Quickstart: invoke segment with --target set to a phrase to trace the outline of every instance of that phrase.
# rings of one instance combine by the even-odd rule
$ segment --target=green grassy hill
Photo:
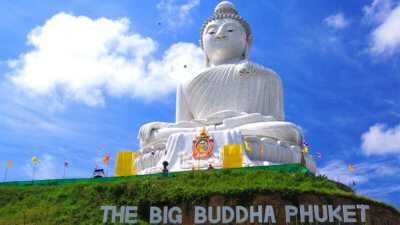
[[[320,194],[326,196],[342,196],[364,201],[371,201],[356,195],[349,190],[323,177],[309,175],[300,165],[296,171],[273,169],[268,170],[262,169],[232,169],[204,171],[198,171],[170,174],[166,176],[157,175],[153,176],[139,176],[120,178],[106,178],[71,181],[38,182],[33,184],[29,182],[0,184],[0,225],[25,224],[51,225],[78,224],[101,224],[102,214],[100,205],[136,205],[140,208],[145,208],[151,205],[161,205],[200,204],[206,202],[212,195],[233,196],[243,199],[253,195],[278,193],[283,196],[290,198],[299,194]],[[146,212],[139,212],[143,216]]]

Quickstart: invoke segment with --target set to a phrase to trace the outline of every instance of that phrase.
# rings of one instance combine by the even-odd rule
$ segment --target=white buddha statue
[[[141,156],[137,160],[138,170],[146,173],[158,171],[161,161],[175,162],[180,165],[171,166],[176,170],[190,169],[191,151],[187,144],[198,134],[201,127],[220,138],[216,140],[220,147],[228,143],[252,144],[262,151],[262,153],[246,157],[246,165],[267,165],[277,163],[300,163],[303,138],[301,130],[292,123],[284,121],[284,110],[282,84],[278,75],[271,70],[248,61],[248,54],[252,41],[250,26],[237,12],[233,4],[226,0],[217,5],[214,14],[206,20],[201,30],[201,37],[200,44],[205,54],[207,68],[200,72],[192,79],[178,86],[176,98],[176,123],[154,122],[143,125],[139,131],[140,149]],[[203,163],[207,166],[211,161],[217,169],[220,164],[220,156],[215,155]],[[315,172],[315,164],[311,157],[306,157],[305,161],[311,170]],[[177,146],[179,134],[181,139],[181,147]],[[180,160],[174,159],[180,156]]]

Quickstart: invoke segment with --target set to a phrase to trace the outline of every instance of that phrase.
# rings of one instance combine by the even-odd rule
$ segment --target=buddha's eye
[[[213,35],[217,32],[213,31],[209,31],[210,36],[211,35]]]
[[[235,30],[231,29],[228,29],[228,32],[233,32]]]

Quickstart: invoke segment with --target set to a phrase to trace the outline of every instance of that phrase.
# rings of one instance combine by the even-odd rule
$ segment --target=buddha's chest
[[[193,82],[185,88],[185,93],[189,102],[198,100],[215,99],[232,98],[230,97],[238,98],[239,96],[248,97],[248,92],[257,91],[262,85],[262,83],[266,81],[260,76],[254,75],[249,75],[243,76],[237,73],[233,73],[229,74],[222,74],[218,75],[212,74],[204,77]]]
[[[233,110],[241,112],[255,112],[259,111],[259,103],[264,101],[267,96],[270,95],[269,84],[270,82],[267,77],[261,75],[253,74],[242,75],[234,70],[226,70],[218,74],[215,73],[207,74],[194,80],[184,88],[185,97],[191,112],[192,112],[196,118],[200,113],[200,117],[223,110]]]

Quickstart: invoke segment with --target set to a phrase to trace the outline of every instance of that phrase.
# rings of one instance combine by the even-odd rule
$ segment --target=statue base
[[[139,151],[139,156],[136,160],[136,166],[138,174],[149,174],[162,172],[163,168],[163,162],[168,162],[168,170],[172,172],[194,170],[203,170],[211,168],[216,169],[223,168],[223,150],[225,145],[234,144],[242,145],[242,167],[261,166],[287,164],[300,163],[307,167],[312,173],[316,173],[316,164],[313,158],[308,154],[303,153],[301,146],[293,144],[267,137],[251,136],[244,136],[241,131],[237,129],[217,131],[209,131],[207,135],[212,141],[211,149],[202,151],[210,153],[205,157],[195,158],[193,152],[194,141],[201,131],[194,132],[176,133],[169,136],[167,140],[147,146]]]

